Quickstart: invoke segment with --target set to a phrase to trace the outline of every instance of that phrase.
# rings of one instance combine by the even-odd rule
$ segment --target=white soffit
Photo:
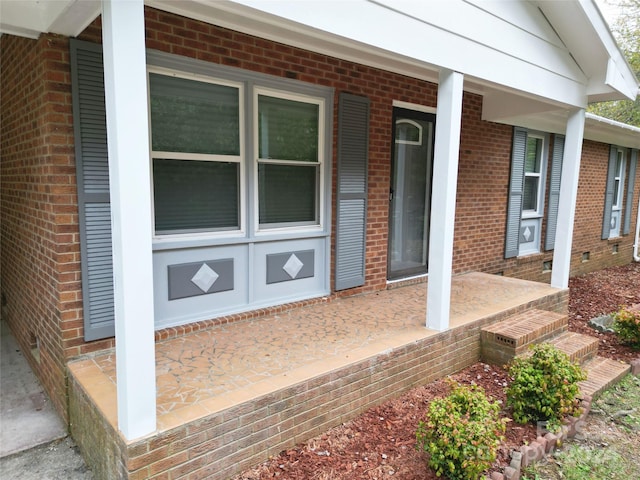
[[[446,1],[360,0],[340,1],[318,0],[299,1],[291,0],[238,0],[234,1],[202,0],[191,2],[180,0],[148,0],[147,4],[156,8],[321,53],[433,81],[442,67],[465,74],[465,80],[491,83],[496,88],[502,87],[568,105],[583,105],[587,101],[584,92],[587,79],[537,7],[526,1],[505,1],[451,0]]]
[[[50,32],[72,37],[78,36],[101,12],[101,0],[0,0],[0,32],[35,39],[42,33]]]

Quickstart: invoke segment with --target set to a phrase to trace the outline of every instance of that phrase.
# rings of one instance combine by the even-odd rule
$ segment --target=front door
[[[389,213],[388,279],[394,279],[427,273],[432,167],[433,163],[433,145],[436,115],[394,107],[393,120],[392,167]]]

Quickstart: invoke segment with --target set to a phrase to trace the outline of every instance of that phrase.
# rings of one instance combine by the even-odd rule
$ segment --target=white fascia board
[[[640,149],[640,128],[619,122],[589,113],[587,112],[585,126],[585,139],[592,140],[608,144],[621,146],[623,147]]]
[[[610,145],[616,145],[628,148],[635,148],[640,149],[640,128],[598,116],[590,113],[585,113],[584,140],[590,140]],[[566,130],[569,108],[552,111],[534,113],[502,118],[494,121],[498,123],[521,127],[544,132],[564,135]]]
[[[560,103],[584,107],[584,97],[582,92],[587,81],[579,70],[574,68],[563,52],[550,41],[545,47],[551,58],[547,68],[530,59],[522,59],[513,52],[500,50],[392,10],[384,5],[364,0],[340,2],[317,1],[249,0],[225,1],[201,0],[190,2],[179,0],[148,0],[147,4],[153,7],[235,30],[332,56],[432,81],[437,78],[438,71],[443,68],[464,73],[469,80],[478,79]],[[450,2],[432,2],[444,6]],[[455,5],[467,5],[456,0]],[[503,45],[509,42],[502,36]]]
[[[640,84],[626,58],[619,48],[602,14],[593,0],[580,0],[579,3],[593,27],[598,37],[602,43],[609,57],[607,63],[607,67],[605,81],[610,87],[624,95],[631,100],[635,100]]]
[[[604,18],[593,0],[560,1],[532,0],[554,26],[574,58],[589,79],[586,92],[589,96],[589,102],[614,100],[635,98],[638,87],[638,81],[619,48]]]
[[[6,34],[33,39],[37,39],[41,33],[39,30],[35,30],[21,27],[0,22],[0,35]]]

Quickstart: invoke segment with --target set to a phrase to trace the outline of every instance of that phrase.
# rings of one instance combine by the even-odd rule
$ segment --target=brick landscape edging
[[[550,454],[564,442],[568,439],[573,437],[580,432],[581,426],[586,420],[591,408],[592,400],[592,396],[585,396],[581,402],[582,414],[578,417],[568,417],[557,434],[549,432],[544,435],[537,436],[537,439],[530,444],[521,446],[519,450],[513,450],[511,454],[511,460],[510,465],[505,468],[503,473],[497,472],[493,472],[490,477],[490,480],[520,480],[522,477],[522,470],[535,461],[542,460],[545,456]]]

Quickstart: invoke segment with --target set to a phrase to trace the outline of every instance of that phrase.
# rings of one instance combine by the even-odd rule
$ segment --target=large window
[[[151,132],[151,149],[153,180],[155,233],[160,234],[239,230],[241,226],[241,181],[242,159],[241,108],[241,86],[196,80],[150,72],[149,77]]]
[[[151,67],[149,73],[151,144],[155,232],[157,236],[178,235],[225,235],[244,232],[247,225],[253,225],[254,232],[283,228],[316,228],[321,226],[323,175],[325,100],[321,98],[264,88],[253,83],[237,82],[201,77],[194,77]],[[248,108],[243,104],[247,89],[254,103]],[[251,191],[255,200],[253,204],[247,201]],[[255,152],[252,159],[246,154],[250,151]]]

